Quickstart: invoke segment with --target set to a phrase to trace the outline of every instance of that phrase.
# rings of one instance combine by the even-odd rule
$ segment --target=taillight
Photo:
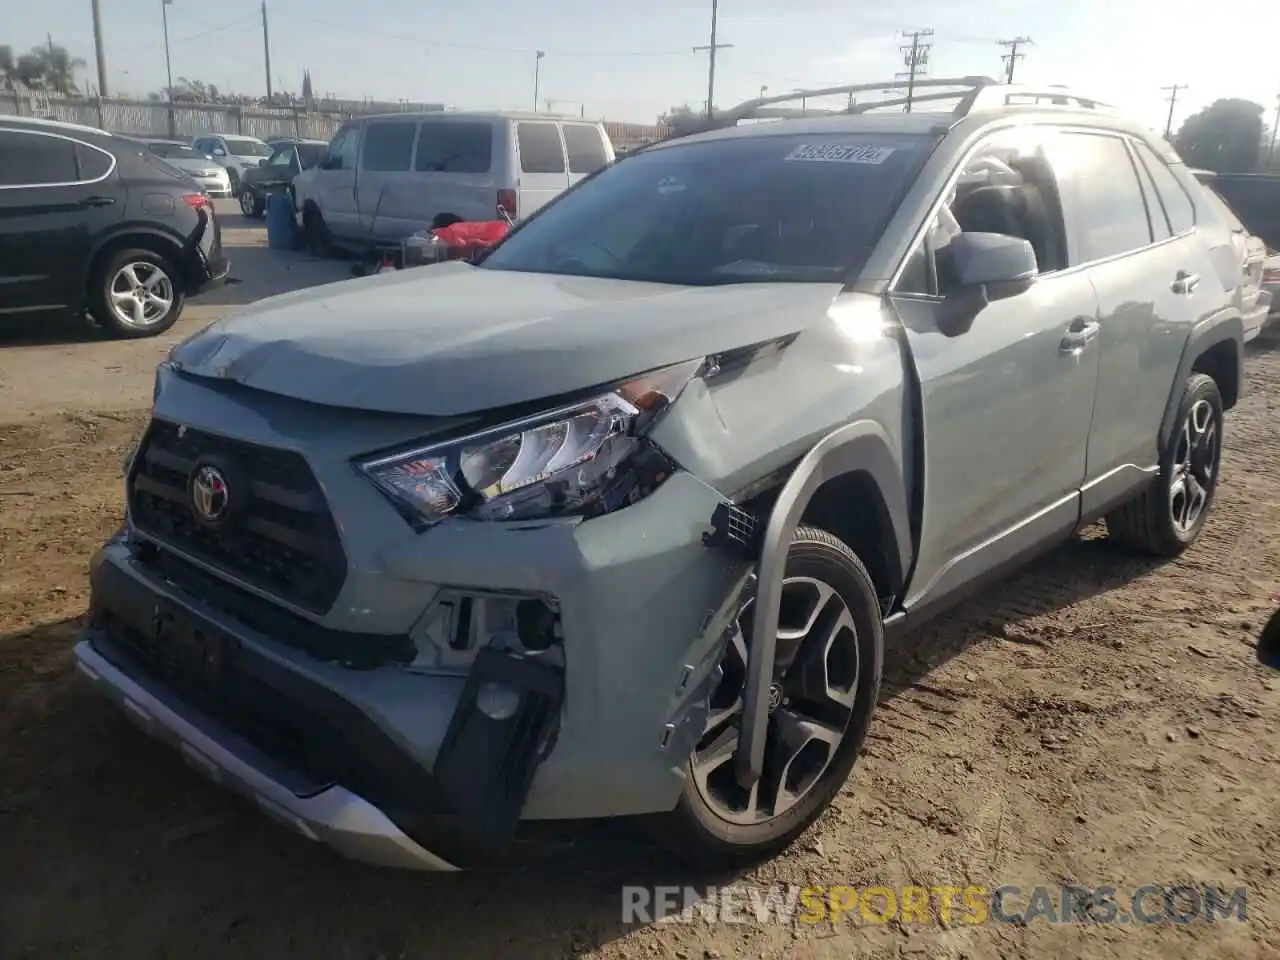
[[[1265,268],[1262,273],[1262,283],[1280,283],[1280,268]]]
[[[196,194],[187,194],[182,196],[182,201],[194,209],[203,209],[212,207],[211,203],[208,197],[203,194],[198,193]]]
[[[501,189],[497,190],[496,211],[498,218],[502,219],[504,214],[509,218],[513,220],[517,218],[517,191],[510,189]]]

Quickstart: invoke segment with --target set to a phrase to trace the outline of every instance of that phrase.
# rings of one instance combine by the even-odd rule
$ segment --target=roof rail
[[[749,100],[725,111],[716,111],[712,127],[731,126],[741,120],[801,115],[801,111],[767,109],[775,104],[790,103],[825,96],[841,94],[875,93],[906,89],[906,84],[901,80],[870,82],[811,89],[796,90],[786,94]],[[916,80],[913,86],[914,90],[932,90],[936,88],[952,88],[949,92],[914,96],[911,102],[962,97],[971,92],[998,83],[994,79],[983,76],[966,76],[949,78],[924,78]],[[863,112],[861,104],[848,109],[839,110],[803,109],[805,115],[824,115]],[[881,105],[884,101],[865,105],[866,109]]]
[[[1009,106],[1063,106],[1090,109],[1108,109],[1111,104],[1078,94],[1063,86],[997,85],[972,88],[961,100],[954,110],[955,117],[963,117],[975,112]]]

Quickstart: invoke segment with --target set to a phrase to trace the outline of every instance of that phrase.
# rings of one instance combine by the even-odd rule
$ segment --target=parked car
[[[50,121],[0,116],[0,314],[23,314],[44,311],[88,312],[100,327],[116,337],[150,337],[171,328],[181,314],[186,299],[225,276],[228,269],[212,204],[194,180],[131,138],[118,137],[93,128]]]
[[[231,197],[230,180],[226,169],[210,157],[198,151],[190,143],[168,140],[144,140],[139,138],[145,149],[186,173],[211,197]]]
[[[246,171],[260,165],[272,152],[272,148],[262,140],[254,137],[212,134],[195,137],[191,141],[194,148],[207,155],[226,168],[229,177],[231,194],[238,197],[240,193],[240,180]]]
[[[955,112],[853,113],[739,126],[653,145],[559,195],[474,263],[455,261],[265,299],[189,338],[157,371],[152,419],[128,465],[126,522],[92,562],[90,618],[75,652],[82,672],[149,732],[304,836],[377,863],[441,870],[489,861],[524,821],[636,815],[687,858],[738,865],[778,852],[818,817],[847,780],[873,717],[888,643],[1102,517],[1115,541],[1156,557],[1175,558],[1202,532],[1218,486],[1225,413],[1241,395],[1242,328],[1234,271],[1210,251],[1229,242],[1199,182],[1148,127],[1051,87],[1047,105],[1010,106],[1007,87],[946,78],[962,91]],[[337,156],[405,157],[402,130],[397,151],[338,144]]]
[[[601,124],[536,114],[439,112],[418,114],[404,113],[354,119],[340,128],[331,141],[326,159],[293,180],[305,234],[313,251],[322,254],[331,246],[361,249],[379,245],[395,246],[418,230],[449,225],[460,220],[492,220],[527,216],[586,176],[613,161],[613,148]]]
[[[293,180],[300,171],[313,168],[327,152],[327,145],[324,141],[289,140],[278,143],[272,153],[262,165],[246,170],[241,178],[239,200],[242,213],[247,217],[256,218],[263,216],[267,197],[270,193],[290,188]]]
[[[1209,212],[1218,217],[1228,230],[1232,244],[1231,255],[1240,267],[1240,281],[1237,291],[1237,302],[1244,320],[1244,338],[1247,343],[1260,335],[1274,308],[1274,281],[1270,288],[1265,282],[1264,271],[1269,252],[1264,240],[1251,234],[1228,204],[1215,189],[1216,175],[1210,171],[1196,170],[1194,174],[1206,188]]]

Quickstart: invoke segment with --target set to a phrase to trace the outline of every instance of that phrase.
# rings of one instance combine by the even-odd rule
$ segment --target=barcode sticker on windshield
[[[800,144],[783,160],[788,161],[831,162],[866,164],[881,164],[894,152],[894,148],[865,145],[835,144]]]

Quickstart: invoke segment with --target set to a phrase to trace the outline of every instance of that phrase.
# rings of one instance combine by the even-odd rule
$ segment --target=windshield
[[[224,138],[231,156],[240,156],[265,157],[270,155],[272,150],[269,146],[262,142],[254,139],[231,137]]]
[[[841,282],[863,263],[934,144],[928,136],[843,133],[759,136],[687,143],[638,153],[565,194],[516,231],[483,261],[483,268],[700,285],[772,281]]]
[[[160,143],[154,142],[147,144],[147,149],[154,155],[167,159],[199,159],[204,156],[189,145],[176,143]]]

